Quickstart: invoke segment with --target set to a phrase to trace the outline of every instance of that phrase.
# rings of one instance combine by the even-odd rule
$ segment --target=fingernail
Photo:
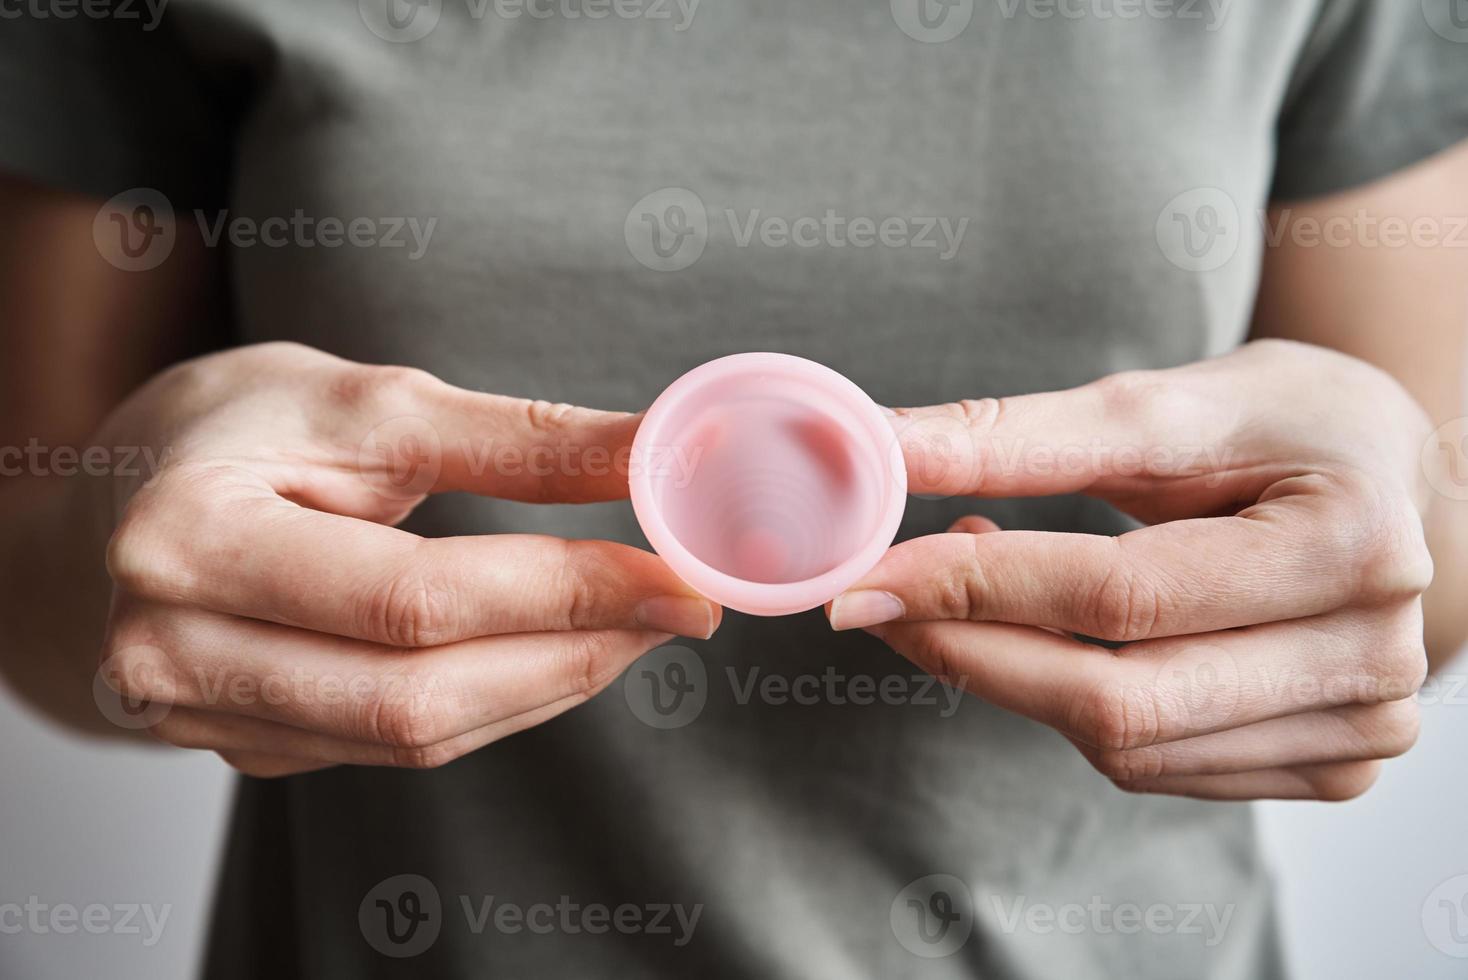
[[[901,618],[905,611],[902,602],[894,594],[876,590],[862,590],[843,594],[833,602],[830,619],[833,630],[859,629],[892,621]]]
[[[639,604],[635,612],[635,619],[640,626],[689,638],[707,639],[713,634],[716,622],[715,608],[709,601],[696,597],[669,595],[649,598]]]

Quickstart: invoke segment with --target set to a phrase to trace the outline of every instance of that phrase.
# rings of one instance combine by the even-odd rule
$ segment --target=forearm
[[[1424,596],[1425,636],[1430,665],[1434,672],[1439,671],[1468,644],[1468,561],[1468,504],[1436,497],[1426,517],[1427,541],[1434,558],[1435,574],[1433,584]]]
[[[92,495],[112,493],[119,475],[89,476],[78,458],[53,457],[48,449],[88,446],[110,412],[132,391],[169,364],[221,342],[216,331],[199,325],[215,323],[215,262],[190,224],[180,225],[174,251],[160,267],[142,272],[119,270],[103,259],[92,235],[101,201],[45,189],[0,174],[0,210],[7,218],[0,240],[0,351],[0,446],[6,450],[0,481],[0,670],[8,685],[46,714],[68,725],[102,733],[119,734],[100,714],[91,694],[110,593],[104,567],[107,531],[86,515],[108,513],[107,508],[89,507]],[[120,463],[116,446],[108,446],[112,463]],[[30,446],[43,447],[33,459]]]
[[[86,482],[94,478],[23,475],[6,478],[0,486],[0,576],[8,585],[0,594],[0,673],[12,690],[46,716],[66,727],[99,735],[120,735],[126,732],[107,722],[95,703],[92,685],[96,672],[110,590],[103,556],[95,546],[96,535],[81,504],[81,496],[96,490]]]
[[[1395,377],[1425,411],[1430,429],[1468,415],[1468,391],[1464,385],[1468,356],[1468,250],[1414,243],[1398,248],[1378,247],[1362,240],[1327,247],[1285,236],[1266,252],[1253,330],[1254,337],[1282,337],[1336,349],[1379,367]],[[1468,212],[1468,143],[1382,181],[1321,200],[1291,203],[1288,213],[1276,207],[1269,216],[1273,227],[1285,227],[1286,221],[1348,221],[1363,214],[1377,220],[1436,221],[1440,227]],[[1423,599],[1426,644],[1432,668],[1440,669],[1468,640],[1468,503],[1430,491],[1421,500],[1427,542],[1435,564],[1435,580]],[[1425,432],[1402,432],[1403,452],[1417,459]]]

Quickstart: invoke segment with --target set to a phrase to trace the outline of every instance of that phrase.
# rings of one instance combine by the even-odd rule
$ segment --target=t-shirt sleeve
[[[219,107],[211,104],[210,89],[184,52],[170,6],[134,2],[102,10],[95,2],[75,5],[72,17],[37,16],[23,7],[0,21],[0,172],[104,199],[139,186],[163,192],[178,206],[203,206],[217,201],[227,173],[227,135]],[[153,20],[149,6],[161,8],[161,16]]]
[[[1280,112],[1277,129],[1277,163],[1272,198],[1299,199],[1333,193],[1383,177],[1468,138],[1468,0],[1321,0],[1320,12],[1299,59]]]

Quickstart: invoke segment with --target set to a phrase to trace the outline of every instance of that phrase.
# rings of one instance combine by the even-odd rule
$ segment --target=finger
[[[1123,783],[1181,776],[1217,775],[1307,765],[1392,758],[1401,755],[1414,745],[1420,729],[1419,709],[1413,698],[1373,705],[1354,705],[1271,719],[1237,728],[1128,750],[1099,750],[1076,740],[1076,747],[1104,776]]]
[[[526,535],[499,535],[428,539],[372,522],[306,509],[226,476],[173,474],[132,507],[109,545],[107,560],[113,580],[127,592],[143,598],[186,604],[323,632],[401,646],[427,646],[504,632],[610,628],[646,628],[699,638],[709,637],[722,617],[719,607],[697,595],[654,554],[624,545]],[[181,485],[177,493],[161,493],[170,482]]]
[[[1205,479],[1231,462],[1251,463],[1255,461],[1226,459],[1222,447],[1232,444],[1234,434],[1246,428],[1247,413],[1219,411],[1220,404],[1238,403],[1237,391],[1230,403],[1213,396],[1202,371],[1186,382],[1170,380],[1168,372],[1139,372],[1117,375],[1073,389],[897,410],[893,421],[907,464],[910,492],[935,495],[1032,496],[1087,492],[1126,493],[1157,479],[1196,481],[1215,498],[1236,490]],[[1269,475],[1255,474],[1256,483]]]
[[[1375,784],[1381,768],[1381,761],[1368,761],[1269,769],[1243,773],[1207,776],[1176,776],[1119,784],[1129,792],[1167,795],[1219,801],[1246,801],[1264,799],[1312,800],[1338,802],[1357,798]]]
[[[343,456],[333,468],[385,496],[411,496],[429,492],[465,491],[530,502],[583,502],[626,498],[631,444],[641,416],[465,390],[414,369],[333,362],[324,370],[323,393],[337,410],[316,424],[321,436]],[[271,475],[289,479],[291,470],[271,470]],[[296,489],[310,493],[310,482]]]
[[[1169,640],[1148,641],[1114,651],[1033,628],[1009,625],[944,622],[886,624],[869,630],[920,666],[998,706],[1025,715],[1099,750],[1123,751],[1236,728],[1270,719],[1347,705],[1397,701],[1412,696],[1426,675],[1419,616],[1412,613],[1340,615]]]
[[[955,534],[979,534],[990,533],[1000,530],[999,525],[989,518],[979,515],[967,515],[959,518],[950,525],[946,533]]]
[[[220,758],[233,768],[245,775],[255,778],[270,779],[307,773],[331,767],[331,763],[288,757],[266,755],[248,752],[218,752]]]
[[[867,576],[832,603],[832,628],[858,628],[893,620],[971,619],[1056,627],[1115,642],[1217,630],[1315,615],[1352,604],[1377,605],[1416,598],[1432,578],[1419,518],[1359,487],[1361,493],[1337,493],[1323,481],[1303,478],[1280,490],[1282,495],[1232,517],[1179,521],[1140,529],[1117,537],[1021,531],[968,535],[936,535],[898,543]]]
[[[312,765],[319,763],[423,769],[436,768],[501,739],[544,722],[585,701],[582,697],[570,697],[427,746],[397,746],[354,741],[250,716],[217,711],[174,707],[150,731],[155,737],[178,748],[199,749],[262,758],[289,759],[293,764]]]
[[[608,631],[521,634],[470,640],[424,650],[403,650],[241,618],[186,610],[162,616],[123,617],[109,640],[111,681],[124,695],[155,703],[246,715],[354,741],[420,749],[567,699],[585,700],[606,685],[640,655],[671,638],[667,633]]]

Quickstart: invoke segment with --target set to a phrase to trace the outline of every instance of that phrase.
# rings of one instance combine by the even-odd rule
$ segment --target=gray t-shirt
[[[1125,369],[1178,365],[1226,350],[1246,337],[1262,250],[1261,207],[1370,181],[1468,135],[1468,28],[1453,0],[800,0],[173,0],[162,13],[138,0],[108,19],[0,19],[0,167],[105,198],[139,186],[161,193],[181,219],[223,229],[238,342],[291,338],[358,360],[418,365],[465,387],[635,411],[687,368],[729,352],[776,349],[826,362],[888,405],[1057,389]],[[342,767],[274,782],[242,780],[208,959],[210,977],[363,977],[1268,978],[1281,972],[1268,883],[1245,806],[1123,795],[1052,731],[968,697],[956,701],[867,634],[833,635],[820,612],[768,621],[730,613],[716,638],[657,650],[593,702],[433,772]],[[427,535],[529,531],[643,542],[627,504],[543,508],[456,496],[429,501],[409,525]],[[962,513],[985,512],[1004,527],[1118,533],[1127,521],[1094,500],[912,500],[900,537],[937,532]]]

